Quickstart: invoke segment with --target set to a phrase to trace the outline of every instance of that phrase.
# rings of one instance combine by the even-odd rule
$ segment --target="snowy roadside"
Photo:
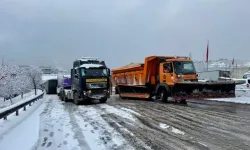
[[[248,89],[236,89],[236,97],[234,98],[217,98],[209,99],[207,100],[219,101],[228,102],[239,103],[246,104],[250,104],[250,90]]]
[[[47,103],[46,107],[40,117],[40,129],[39,138],[35,145],[32,149],[41,150],[49,150],[60,149],[64,150],[72,149],[76,150],[80,149],[93,150],[118,149],[123,149],[127,148],[133,150],[133,149],[120,134],[115,131],[107,122],[103,120],[102,115],[105,114],[102,110],[98,105],[90,106],[77,106],[71,103],[65,103],[59,100],[57,96],[47,96],[47,99],[43,102]]]
[[[39,137],[39,128],[40,118],[39,116],[42,111],[45,107],[45,106],[42,99],[38,101],[31,105],[33,106],[28,107],[26,111],[21,110],[19,113],[20,116],[16,117],[14,113],[8,116],[8,120],[0,120],[0,145],[1,149],[7,150],[22,149],[31,149],[36,141]]]
[[[34,93],[36,91],[32,90],[30,92],[23,94],[23,98],[21,98],[21,95],[19,95],[16,97],[12,99],[13,104],[12,105],[17,103],[21,101],[25,101],[25,100],[33,98],[35,96]],[[11,105],[11,101],[9,100],[4,101],[4,98],[2,97],[0,97],[0,110]],[[42,92],[42,91],[38,89],[37,91],[37,95],[41,94]]]

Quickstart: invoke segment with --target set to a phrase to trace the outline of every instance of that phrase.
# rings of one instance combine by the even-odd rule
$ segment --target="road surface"
[[[99,104],[83,105],[77,106],[70,102],[64,102],[58,99],[57,95],[46,95],[43,104],[44,108],[40,116],[39,137],[33,147],[34,150],[53,150],[57,149],[88,150],[129,150],[138,149],[142,150],[181,149],[202,149],[200,150],[214,149],[218,150],[223,149],[243,149],[250,150],[250,105],[211,101],[188,101],[187,105],[171,103],[165,104],[160,102],[156,102],[136,100],[122,100],[113,95],[105,104]]]

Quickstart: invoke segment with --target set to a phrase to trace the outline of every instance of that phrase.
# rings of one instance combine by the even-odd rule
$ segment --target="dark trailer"
[[[51,79],[49,80],[48,80],[43,84],[46,92],[48,94],[57,94],[57,88],[58,80],[56,79]]]

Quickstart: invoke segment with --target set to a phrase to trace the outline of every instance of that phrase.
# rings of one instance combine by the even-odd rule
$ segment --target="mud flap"
[[[118,90],[120,97],[125,98],[134,98],[145,99],[149,99],[150,97],[150,91],[146,86],[136,85],[138,86],[134,85],[118,85]]]
[[[185,99],[197,99],[216,98],[224,98],[235,97],[235,82],[223,82],[217,81],[219,82],[196,82],[180,83],[176,83],[172,88],[171,92],[173,99],[179,101]]]

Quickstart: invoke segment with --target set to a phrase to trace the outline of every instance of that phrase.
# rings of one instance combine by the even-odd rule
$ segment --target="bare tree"
[[[35,90],[35,96],[37,93],[37,89],[40,83],[41,83],[42,77],[42,72],[40,68],[35,66],[30,66],[28,70],[27,69],[26,74],[28,78],[29,83],[32,85]]]

